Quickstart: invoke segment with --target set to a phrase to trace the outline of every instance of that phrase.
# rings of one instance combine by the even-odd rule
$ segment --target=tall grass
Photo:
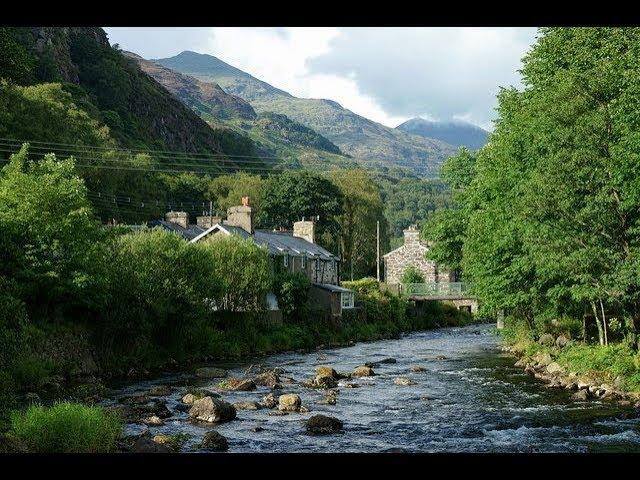
[[[11,416],[11,435],[20,440],[28,447],[30,451],[42,453],[104,453],[112,450],[121,430],[122,424],[120,419],[116,415],[96,406],[88,406],[67,402],[55,403],[52,407],[45,407],[38,405],[32,405],[23,412],[14,412]]]

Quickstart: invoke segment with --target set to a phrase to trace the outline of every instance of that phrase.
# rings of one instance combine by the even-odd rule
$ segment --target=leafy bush
[[[380,290],[379,286],[379,282],[375,279],[370,277],[366,277],[358,280],[350,281],[345,281],[341,282],[341,285],[354,291],[358,293],[365,294],[372,294]]]
[[[401,279],[401,283],[405,284],[424,283],[425,281],[424,276],[415,266],[411,265],[406,267],[404,271]]]
[[[114,339],[153,341],[153,345],[181,347],[192,324],[208,316],[211,311],[206,299],[215,299],[221,296],[221,283],[215,270],[215,258],[211,249],[202,244],[191,244],[178,235],[159,229],[154,229],[121,236],[114,244],[110,266],[108,303],[105,307],[102,325],[103,338]]]
[[[264,248],[258,245],[251,239],[243,239],[237,236],[227,236],[219,235],[202,245],[211,256],[215,277],[221,282],[219,293],[213,297],[218,309],[228,311],[264,311],[266,295],[273,284],[270,274],[268,251]]]
[[[308,294],[311,283],[307,277],[300,272],[293,273],[287,272],[281,272],[274,278],[274,291],[278,299],[278,304],[283,313],[284,320],[300,320],[306,318],[308,310]]]
[[[88,406],[66,402],[60,402],[49,408],[37,405],[33,405],[23,412],[14,412],[11,416],[11,435],[22,441],[31,451],[42,453],[97,453],[108,452],[112,450],[121,430],[121,420],[114,414],[95,406]]]

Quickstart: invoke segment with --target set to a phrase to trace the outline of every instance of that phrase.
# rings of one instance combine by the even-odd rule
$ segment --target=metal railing
[[[408,296],[429,297],[459,297],[464,296],[469,293],[468,285],[463,282],[427,282],[424,283],[401,284],[400,289],[401,293]]]

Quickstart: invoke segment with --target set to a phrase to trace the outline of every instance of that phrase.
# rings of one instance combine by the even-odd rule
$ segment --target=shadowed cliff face
[[[209,116],[219,119],[230,119],[234,118],[252,120],[256,118],[256,113],[248,103],[239,97],[225,93],[220,86],[212,82],[203,82],[192,77],[175,72],[165,67],[147,60],[135,54],[128,52],[123,52],[126,56],[135,60],[143,71],[152,77],[188,106],[205,118]]]

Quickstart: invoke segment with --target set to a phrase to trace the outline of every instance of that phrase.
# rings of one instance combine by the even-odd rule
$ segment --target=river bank
[[[560,388],[572,392],[572,398],[579,400],[601,399],[618,403],[619,405],[640,408],[640,391],[637,390],[634,376],[636,368],[634,364],[624,365],[625,360],[633,361],[631,354],[623,345],[615,345],[608,347],[596,345],[582,345],[561,334],[556,337],[546,332],[537,341],[521,336],[514,337],[507,334],[505,342],[499,349],[517,357],[515,365],[536,378],[545,382],[551,387]]]

